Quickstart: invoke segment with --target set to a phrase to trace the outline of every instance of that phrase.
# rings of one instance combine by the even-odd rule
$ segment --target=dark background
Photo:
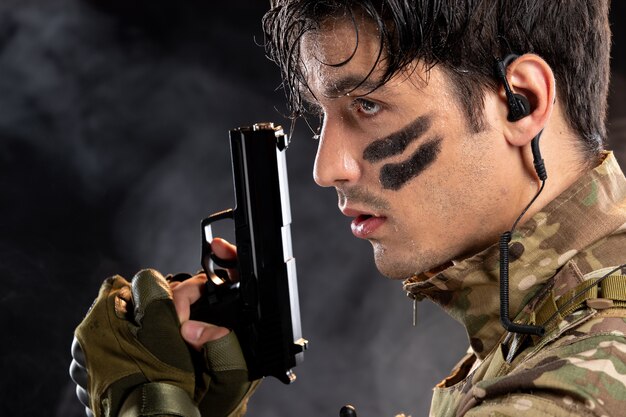
[[[285,123],[277,68],[264,58],[260,20],[268,2],[235,0],[228,2],[190,1],[3,0],[0,4],[0,275],[3,285],[0,294],[0,416],[82,416],[82,411],[67,373],[72,332],[91,303],[103,278],[118,272],[129,278],[140,268],[153,267],[165,272],[194,271],[199,267],[199,219],[233,204],[227,129],[266,120]],[[411,305],[398,284],[380,277],[373,264],[370,245],[351,236],[348,220],[337,211],[334,191],[315,187],[310,174],[316,145],[300,122],[288,155],[293,218],[294,250],[297,258],[304,334],[311,342],[303,365],[297,368],[298,382],[289,387],[267,379],[251,402],[249,416],[336,416],[341,405],[354,402],[362,417],[409,413],[419,417],[427,413],[432,385],[441,380],[468,345],[462,328],[429,303],[421,303],[419,325],[411,328]],[[626,89],[626,2],[614,1],[612,16],[615,35],[610,122],[611,146],[625,162],[626,106],[622,97]]]

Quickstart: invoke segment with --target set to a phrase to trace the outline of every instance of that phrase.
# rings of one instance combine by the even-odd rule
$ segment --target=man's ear
[[[523,95],[528,101],[530,105],[529,115],[512,122],[504,119],[503,131],[506,139],[511,145],[521,147],[527,145],[545,126],[554,108],[556,93],[555,78],[551,68],[542,58],[534,54],[525,54],[512,61],[506,69],[506,74],[512,93]],[[508,100],[503,85],[499,90],[499,95],[502,106],[506,106],[508,112]]]

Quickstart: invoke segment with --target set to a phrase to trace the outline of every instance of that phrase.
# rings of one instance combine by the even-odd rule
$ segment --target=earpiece
[[[543,191],[547,177],[546,171],[539,147],[539,140],[543,131],[543,129],[531,140],[534,167],[541,184],[538,191],[516,220],[510,230],[501,235],[499,244],[500,254],[500,318],[504,329],[508,332],[541,336],[545,333],[545,328],[541,326],[521,324],[512,322],[509,317],[509,244],[517,224]],[[502,60],[497,60],[495,68],[496,78],[503,84],[507,98],[509,108],[508,121],[515,122],[529,115],[531,110],[529,101],[524,95],[513,93],[506,77],[506,67],[519,56],[511,53]]]
[[[497,60],[495,69],[496,77],[500,80],[504,87],[509,107],[509,113],[507,119],[511,122],[515,122],[529,115],[530,113],[530,104],[527,98],[520,94],[513,93],[506,77],[506,67],[513,61],[518,58],[518,55],[510,54],[502,60]]]

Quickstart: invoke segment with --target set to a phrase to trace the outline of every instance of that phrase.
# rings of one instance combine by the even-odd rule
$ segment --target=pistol
[[[302,336],[295,260],[292,249],[291,232],[291,216],[285,154],[290,140],[280,127],[270,123],[259,123],[249,127],[240,127],[230,131],[230,144],[235,194],[235,208],[216,213],[202,221],[202,247],[201,264],[207,275],[206,294],[192,309],[192,318],[230,328],[237,334],[246,362],[250,380],[272,375],[287,385],[296,379],[292,368],[301,362],[308,343]],[[230,262],[217,258],[211,249],[212,223],[231,218],[234,222],[237,251],[237,261]],[[239,281],[231,282],[224,268],[237,268]]]

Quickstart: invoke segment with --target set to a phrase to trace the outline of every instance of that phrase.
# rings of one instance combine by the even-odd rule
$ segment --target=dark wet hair
[[[598,155],[606,139],[605,124],[609,76],[610,30],[608,18],[609,0],[317,0],[274,0],[272,9],[263,17],[267,55],[280,66],[291,117],[298,117],[305,111],[301,94],[307,87],[300,55],[300,41],[306,32],[318,30],[326,19],[347,19],[359,12],[371,20],[379,29],[385,73],[381,80],[381,85],[417,59],[428,68],[438,65],[449,75],[461,104],[474,131],[484,128],[482,110],[485,90],[500,87],[494,76],[494,61],[511,53],[535,53],[542,57],[551,67],[555,75],[558,96],[565,109],[566,117],[572,129],[580,135],[582,150],[588,156]]]

